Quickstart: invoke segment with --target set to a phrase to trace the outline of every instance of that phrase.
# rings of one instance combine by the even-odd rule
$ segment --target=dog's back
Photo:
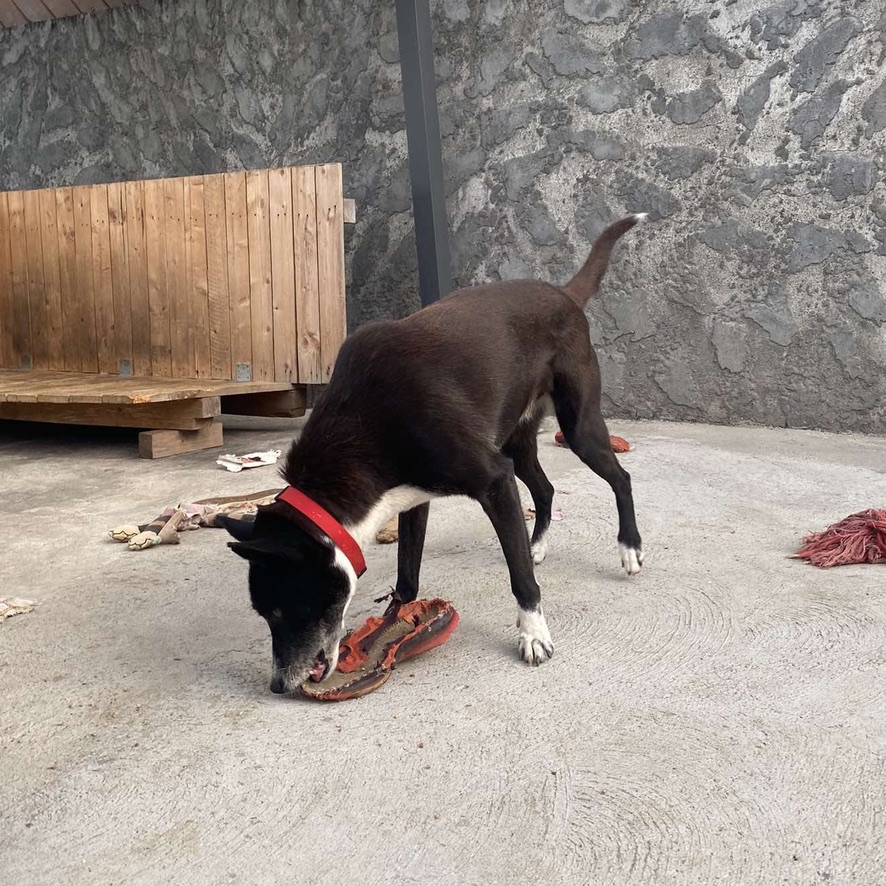
[[[444,421],[449,410],[457,410],[462,423],[469,416],[472,424],[483,423],[485,435],[499,444],[508,438],[519,420],[532,412],[532,403],[550,395],[557,367],[585,364],[596,375],[598,367],[590,344],[584,306],[597,293],[615,243],[644,217],[636,214],[612,224],[600,235],[580,271],[563,288],[535,280],[501,281],[464,288],[403,319],[370,324],[351,335],[341,351],[329,389],[329,399],[340,405],[346,400],[359,410],[367,403],[385,403],[427,420]]]
[[[640,219],[634,215],[606,228],[580,271],[563,288],[535,280],[502,281],[464,288],[403,319],[366,324],[348,337],[341,350],[330,383],[317,404],[290,461],[294,469],[305,460],[327,464],[329,450],[351,438],[373,438],[372,450],[382,453],[385,472],[410,466],[427,480],[423,466],[441,462],[440,446],[451,447],[450,435],[456,433],[466,446],[502,446],[522,422],[538,422],[553,393],[556,377],[583,374],[599,400],[599,373],[583,310],[585,302],[596,293],[615,242]]]

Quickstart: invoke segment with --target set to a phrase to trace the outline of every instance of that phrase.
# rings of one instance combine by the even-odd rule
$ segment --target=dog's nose
[[[284,692],[284,683],[282,675],[278,674],[274,674],[271,680],[269,688],[272,693],[281,694]]]

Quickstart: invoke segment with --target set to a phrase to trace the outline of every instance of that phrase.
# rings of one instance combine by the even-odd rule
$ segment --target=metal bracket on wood
[[[235,380],[239,382],[246,382],[252,380],[252,372],[250,363],[236,363]]]
[[[122,377],[128,377],[133,375],[133,368],[132,361],[128,359],[121,359],[119,362],[119,375]]]
[[[433,46],[429,0],[396,0],[396,10],[413,204],[421,299],[424,306],[447,294],[452,287],[448,227],[445,200],[433,54]]]

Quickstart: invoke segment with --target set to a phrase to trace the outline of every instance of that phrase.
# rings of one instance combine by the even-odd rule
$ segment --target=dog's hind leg
[[[398,572],[395,593],[401,603],[413,602],[417,597],[419,588],[419,576],[429,512],[429,503],[425,503],[399,514],[398,535]]]
[[[518,428],[503,448],[503,452],[514,460],[514,473],[526,486],[531,494],[535,510],[535,519],[531,542],[531,551],[533,562],[537,565],[544,560],[547,550],[547,539],[551,521],[551,512],[554,489],[544,472],[537,458],[537,423],[526,423]]]
[[[608,430],[599,408],[599,383],[574,384],[573,379],[561,377],[555,381],[554,401],[559,424],[572,450],[589,467],[610,485],[615,495],[619,519],[618,541],[622,564],[629,575],[639,573],[643,560],[641,539],[636,523],[630,475],[621,466],[612,450]]]
[[[476,497],[489,517],[497,534],[508,566],[512,590],[518,604],[519,653],[522,659],[533,666],[550,659],[553,654],[553,646],[542,610],[540,590],[535,579],[528,537],[522,512],[513,466],[510,460],[500,457],[501,463],[498,470],[494,472],[486,489]]]

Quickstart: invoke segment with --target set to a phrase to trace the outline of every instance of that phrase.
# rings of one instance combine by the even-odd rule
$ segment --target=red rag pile
[[[886,563],[886,509],[869,509],[862,512],[851,515],[832,525],[822,532],[810,534],[802,539],[803,547],[791,557],[805,559],[816,566],[826,568],[842,565],[866,563]]]

